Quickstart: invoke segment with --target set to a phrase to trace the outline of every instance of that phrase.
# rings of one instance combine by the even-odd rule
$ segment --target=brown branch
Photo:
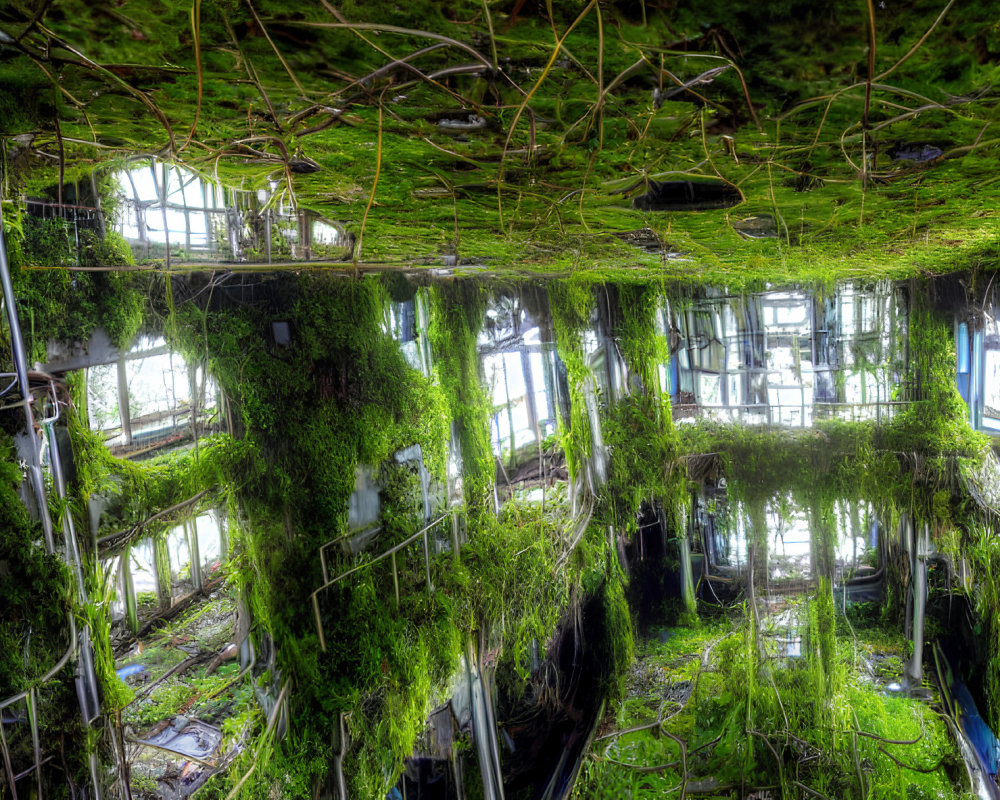
[[[907,764],[903,762],[891,754],[883,747],[879,745],[878,750],[885,755],[899,767],[926,774],[936,773],[940,768],[944,760],[944,756],[939,760],[937,764],[929,768],[924,768]]]
[[[869,44],[867,58],[867,71],[865,85],[865,97],[862,122],[864,130],[867,132],[869,128],[869,115],[872,85],[874,74],[875,53],[876,49],[875,29],[874,6],[873,0],[867,0]]]
[[[97,541],[98,547],[111,543],[116,544],[125,539],[131,538],[145,529],[155,522],[164,518],[173,513],[184,509],[196,503],[210,492],[206,489],[183,501],[167,508],[125,530],[102,537]]]
[[[872,733],[860,730],[850,729],[844,732],[856,734],[863,737],[872,739],[886,744],[903,745],[912,745],[918,743],[923,737],[923,731],[917,738],[910,740],[897,740],[887,739]]]
[[[197,77],[197,97],[195,114],[193,124],[186,140],[180,149],[186,148],[191,142],[197,129],[203,99],[204,81],[200,43],[201,0],[194,0],[190,14],[192,29]]]
[[[266,28],[253,6],[251,0],[246,0],[249,9],[254,19],[272,48],[280,62],[295,85],[301,93],[303,97],[307,97],[307,92],[297,78],[271,38]]]
[[[170,153],[174,152],[176,148],[173,130],[166,116],[156,103],[144,92],[134,87],[108,68],[94,61],[44,27],[39,24],[39,30],[49,37],[51,42],[73,54],[80,60],[80,65],[106,75],[115,83],[146,106],[163,126],[168,135]]]

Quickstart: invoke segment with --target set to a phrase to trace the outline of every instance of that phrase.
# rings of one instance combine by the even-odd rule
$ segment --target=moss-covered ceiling
[[[289,200],[349,224],[356,236],[355,262],[391,266],[438,262],[444,253],[495,272],[558,274],[583,271],[743,285],[790,281],[827,283],[835,278],[904,275],[993,266],[997,250],[996,116],[1000,27],[988,3],[730,2],[445,2],[306,4],[275,0],[122,0],[101,5],[74,0],[14,1],[0,9],[0,134],[5,138],[4,195],[51,193],[62,171],[64,185],[137,154],[155,154],[248,189],[277,181]],[[737,204],[699,210],[640,211],[632,203],[655,181],[718,181]],[[634,246],[655,239],[614,235],[649,228],[674,258]],[[702,188],[680,183],[668,205],[684,204]]]

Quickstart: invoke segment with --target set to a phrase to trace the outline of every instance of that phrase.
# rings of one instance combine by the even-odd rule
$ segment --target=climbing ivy
[[[585,358],[581,336],[588,324],[594,306],[593,287],[590,281],[579,279],[556,282],[548,288],[559,357],[567,369],[570,395],[570,419],[559,419],[561,437],[571,483],[582,478],[583,463],[591,456],[593,437],[587,405],[587,392],[595,389],[594,382]]]
[[[474,512],[485,509],[495,476],[495,466],[491,448],[489,428],[489,400],[482,385],[476,339],[483,324],[487,296],[483,286],[472,280],[433,287],[431,294],[431,327],[429,332],[435,364],[435,372],[447,402],[449,415],[454,424],[462,459],[462,480],[467,506]]]

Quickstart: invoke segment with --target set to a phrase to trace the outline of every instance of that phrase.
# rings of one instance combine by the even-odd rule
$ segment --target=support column
[[[132,437],[127,372],[124,354],[117,362],[118,400],[121,429],[124,444],[129,446],[132,442]]]
[[[906,681],[911,693],[922,686],[922,653],[924,641],[924,623],[927,592],[927,573],[926,560],[930,549],[929,536],[929,523],[924,523],[914,552],[913,587],[913,632],[912,636],[913,654],[906,668]]]
[[[682,586],[682,594],[685,610],[692,615],[697,615],[697,610],[694,589],[694,585],[689,534],[686,530],[680,538],[680,551]]]
[[[164,610],[169,609],[172,604],[171,578],[168,546],[166,535],[161,535],[153,538],[154,566],[159,609]]]
[[[126,616],[128,627],[131,633],[137,634],[139,629],[137,602],[131,568],[131,544],[126,547],[121,559],[121,567],[123,579],[123,588],[126,611]]]
[[[200,549],[199,545],[196,519],[193,518],[185,523],[185,529],[187,533],[191,562],[190,571],[193,587],[197,591],[203,587],[203,579],[201,567]]]

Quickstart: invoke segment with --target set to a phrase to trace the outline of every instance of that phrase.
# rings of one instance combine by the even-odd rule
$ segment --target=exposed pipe
[[[345,712],[340,712],[338,720],[338,741],[339,745],[338,750],[334,756],[334,770],[339,800],[348,800],[348,796],[345,776],[343,768],[343,760],[349,748],[349,743],[347,727],[345,723]]]
[[[682,587],[682,597],[686,611],[693,614],[697,614],[694,585],[689,534],[685,531],[679,540],[680,548]]]
[[[474,653],[471,640],[466,641],[466,672],[472,721],[473,736],[476,746],[483,786],[484,797],[488,800],[504,800],[504,792],[501,774],[495,728],[490,706],[491,698],[481,672],[481,667]]]
[[[32,446],[28,447],[28,468],[27,472],[37,506],[37,514],[42,523],[48,553],[54,552],[55,547],[52,523],[48,513],[46,493],[41,471],[38,440],[34,438],[34,420],[31,408],[32,396],[30,392],[26,351],[19,323],[9,265],[3,223],[2,205],[0,208],[0,282],[7,313],[15,371],[21,391],[25,417],[26,431]]]
[[[913,646],[912,658],[907,666],[906,675],[911,691],[919,689],[922,682],[922,659],[924,640],[924,626],[927,590],[927,559],[930,550],[929,537],[929,525],[924,523],[915,551],[913,561],[915,566],[912,584],[914,596],[914,609],[912,638]]]
[[[77,593],[81,602],[85,602],[86,595],[81,557],[71,513],[62,515],[66,552],[66,559],[73,569],[77,585]],[[67,496],[67,490],[54,423],[58,418],[58,408],[56,414],[42,423],[48,441],[50,466],[52,471],[53,483],[59,498],[64,501]]]
[[[35,689],[30,689],[27,699],[27,704],[30,721],[36,783],[37,798],[40,800],[43,796],[43,788],[41,774],[42,756],[39,735],[36,695]]]
[[[99,716],[100,710],[98,686],[89,633],[89,628],[85,626],[81,632],[80,641],[77,686],[77,691],[82,713],[86,723],[90,723]],[[62,514],[62,523],[66,552],[66,561],[71,565],[75,579],[78,599],[82,606],[88,600],[84,580],[81,557],[71,513]],[[67,499],[67,491],[65,477],[63,473],[57,435],[54,424],[59,416],[58,403],[54,413],[42,423],[49,444],[49,459],[54,485],[58,496],[62,501]],[[53,398],[55,391],[53,386]]]
[[[40,447],[35,431],[35,422],[31,407],[32,399],[28,378],[27,357],[18,317],[3,227],[2,205],[0,207],[0,280],[7,312],[15,370],[21,390],[25,416],[26,432],[31,445],[27,448],[28,474],[37,506],[37,512],[43,528],[47,551],[52,554],[55,550],[53,530],[41,468]],[[69,617],[71,637],[71,643],[65,654],[38,684],[45,682],[63,667],[71,654],[81,645],[80,653],[87,697],[79,681],[77,687],[83,716],[88,723],[92,720],[91,711],[99,711],[96,677],[87,631],[78,639],[72,612]],[[81,562],[70,515],[63,516],[68,560],[72,560],[80,599],[85,599]],[[51,427],[54,417],[45,426],[49,436],[53,480],[61,497],[65,497],[65,482],[62,474],[55,434]],[[93,762],[91,768],[95,797],[101,797]]]

